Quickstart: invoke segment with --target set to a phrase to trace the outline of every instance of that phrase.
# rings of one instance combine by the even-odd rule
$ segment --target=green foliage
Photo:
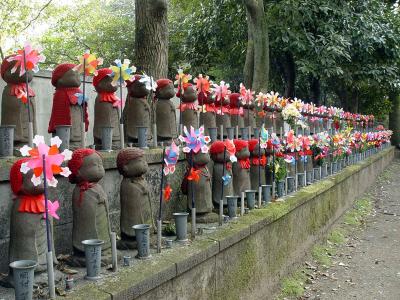
[[[275,157],[275,165],[274,163],[275,171],[275,178],[276,182],[282,181],[285,180],[285,179],[287,175],[287,169],[285,160],[281,157]]]
[[[305,282],[307,278],[305,274],[304,270],[299,270],[290,276],[284,279],[282,283],[282,288],[281,295],[277,298],[280,299],[286,299],[286,297],[299,297],[303,295],[304,291]]]

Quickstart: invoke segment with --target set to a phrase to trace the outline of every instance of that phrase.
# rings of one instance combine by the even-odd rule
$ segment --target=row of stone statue
[[[138,142],[138,127],[147,127],[147,139],[152,139],[152,121],[157,125],[157,138],[161,141],[170,140],[177,137],[176,108],[171,100],[175,95],[173,82],[168,79],[161,79],[157,80],[155,116],[153,121],[149,98],[150,92],[142,75],[135,75],[135,80],[126,82],[128,94],[121,118],[121,100],[116,96],[117,87],[112,84],[111,69],[100,69],[97,75],[93,77],[93,85],[98,94],[95,101],[93,137],[96,145],[101,145],[103,127],[114,127],[112,141],[115,146],[120,140],[119,124],[124,123],[125,141],[134,143]],[[256,128],[256,120],[252,105],[241,105],[240,94],[234,93],[222,103],[214,100],[210,93],[207,97],[198,97],[195,87],[188,83],[177,95],[181,100],[180,109],[182,126],[198,128],[201,123],[205,129],[223,126],[223,128],[250,126]],[[70,146],[73,150],[81,146],[82,130],[87,131],[89,126],[88,109],[82,93],[80,76],[74,65],[65,63],[57,66],[52,73],[51,83],[55,88],[52,110],[48,128],[48,132],[54,134],[58,126],[70,125]],[[1,67],[1,77],[7,82],[2,95],[2,108],[1,125],[15,125],[14,141],[17,146],[28,143],[28,119],[33,123],[33,131],[36,132],[36,117],[35,92],[29,87],[28,100],[23,100],[26,95],[26,82],[31,82],[34,76],[30,70],[20,77],[19,70],[10,72],[16,62],[9,62],[4,58]],[[199,106],[200,105],[200,117],[198,117]],[[27,104],[29,104],[29,118]]]
[[[218,220],[218,215],[213,212],[213,206],[218,205],[221,198],[228,195],[239,195],[243,191],[257,188],[259,183],[259,171],[258,166],[262,166],[261,177],[261,183],[265,184],[266,179],[264,169],[266,161],[265,153],[259,149],[257,140],[235,140],[237,162],[232,165],[229,158],[232,154],[227,149],[226,141],[215,141],[210,148],[210,153],[198,153],[187,157],[188,161],[194,160],[188,164],[188,171],[185,175],[182,184],[182,191],[188,195],[188,209],[191,209],[192,197],[194,197],[199,222],[210,222]],[[69,181],[75,185],[72,195],[73,225],[72,236],[73,254],[70,259],[70,264],[74,266],[85,266],[84,248],[80,241],[90,239],[99,239],[105,241],[103,247],[103,259],[105,264],[109,263],[111,258],[111,230],[109,216],[109,208],[107,196],[99,182],[105,174],[101,157],[99,153],[92,149],[76,149],[68,165],[72,173],[69,177]],[[21,164],[27,160],[25,158],[17,161],[12,167],[10,173],[10,182],[14,197],[11,213],[10,232],[9,261],[24,260],[33,260],[38,262],[37,272],[44,271],[46,267],[46,229],[43,221],[45,208],[44,203],[43,185],[34,186],[31,180],[32,170],[25,174],[20,172]],[[118,152],[116,164],[119,172],[123,177],[120,188],[120,220],[121,240],[118,248],[125,249],[136,248],[135,233],[132,226],[136,224],[154,224],[153,218],[155,214],[152,208],[152,203],[148,185],[144,177],[148,170],[148,165],[145,158],[145,152],[138,148],[126,148]],[[190,164],[199,176],[195,181],[188,181]],[[223,184],[223,177],[228,177],[234,179]]]

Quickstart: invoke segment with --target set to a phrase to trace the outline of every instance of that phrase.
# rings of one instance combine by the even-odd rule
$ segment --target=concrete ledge
[[[235,223],[230,223],[218,229],[213,234],[199,236],[190,246],[176,247],[154,255],[151,260],[137,262],[130,268],[122,269],[119,273],[111,275],[101,282],[80,287],[66,298],[69,299],[239,299],[266,299],[274,292],[281,276],[287,273],[295,262],[302,258],[315,241],[350,207],[354,199],[361,195],[375,180],[376,176],[391,162],[394,156],[394,148],[390,147],[358,164],[348,167],[336,174],[303,189],[265,208],[254,210],[242,217]]]

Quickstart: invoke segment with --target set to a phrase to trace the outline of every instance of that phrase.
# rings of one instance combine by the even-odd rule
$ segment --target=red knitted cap
[[[74,64],[68,63],[64,63],[59,65],[53,70],[51,82],[53,86],[56,86],[58,80],[67,72],[77,66]]]
[[[242,96],[238,93],[233,93],[229,95],[230,103],[230,105],[234,107],[235,108],[237,108],[239,104],[240,100],[240,96]]]
[[[252,139],[248,141],[248,145],[249,149],[250,152],[254,151],[254,150],[256,147],[258,143],[258,140],[256,139]]]
[[[127,148],[120,150],[120,151],[117,156],[117,168],[120,174],[123,174],[123,166],[127,164],[130,161],[144,156],[145,152],[142,149],[138,148]]]
[[[78,149],[73,152],[71,160],[69,160],[68,165],[69,170],[70,168],[71,174],[69,177],[69,179],[71,183],[75,183],[75,179],[78,172],[82,164],[85,157],[97,152],[93,149],[87,148],[81,148],[83,149]]]
[[[162,88],[163,88],[172,83],[173,82],[169,79],[164,78],[160,79],[159,79],[156,81],[157,85],[157,91]]]
[[[11,57],[15,56],[15,54],[11,55],[10,55],[4,58],[1,65],[1,76],[4,80],[4,76],[6,72],[10,67],[12,63],[13,62],[8,62],[7,59]]]
[[[223,141],[216,141],[214,142],[213,142],[210,148],[210,153],[213,154],[223,153],[224,151],[225,145]]]
[[[93,77],[92,83],[94,87],[97,87],[101,80],[113,72],[111,69],[107,68],[101,68],[103,69],[99,69],[97,75]]]
[[[233,141],[237,152],[240,151],[246,147],[248,147],[248,143],[247,140],[244,140],[236,139]]]
[[[28,158],[24,158],[15,162],[12,166],[10,170],[10,182],[11,188],[14,194],[17,195],[20,193],[23,183],[23,175],[20,170],[21,166],[22,163],[26,162],[30,159]]]
[[[141,79],[142,77],[143,76],[139,74],[135,74],[133,79],[131,80],[133,81],[128,80],[124,81],[126,82],[126,86],[128,87],[134,83],[132,82],[134,82]]]
[[[192,87],[193,85],[190,83],[186,83],[188,84],[184,84],[183,87],[184,91],[186,91],[188,87]],[[179,87],[178,86],[178,90],[176,96],[176,97],[180,97],[181,95],[180,90],[181,92],[181,88]]]

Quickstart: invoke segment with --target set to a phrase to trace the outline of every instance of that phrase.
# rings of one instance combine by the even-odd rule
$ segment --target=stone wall
[[[268,205],[266,208],[254,210],[237,221],[226,224],[212,233],[198,236],[190,246],[174,248],[155,255],[148,261],[136,261],[132,267],[122,269],[116,274],[112,274],[100,282],[88,284],[77,289],[66,298],[69,299],[173,299],[270,299],[280,280],[309,250],[314,242],[327,232],[329,228],[375,180],[377,175],[387,167],[394,157],[394,148],[388,148],[360,163],[351,166],[336,174],[303,189],[287,197],[283,201]]]
[[[59,214],[60,220],[55,220],[55,229],[54,236],[56,253],[70,253],[72,249],[72,205],[71,196],[74,185],[70,184],[66,178],[60,176],[57,188],[50,188],[49,196],[50,200],[59,200],[60,204]],[[0,159],[0,263],[0,272],[8,272],[8,254],[10,213],[12,204],[12,193],[9,184],[9,169],[13,163],[17,158],[11,159]],[[100,183],[108,196],[110,204],[110,215],[113,230],[119,233],[119,193],[120,183],[122,179],[116,168],[116,153],[101,152],[106,172],[105,176]],[[159,206],[159,190],[161,175],[161,165],[162,149],[151,149],[146,151],[146,159],[149,164],[150,169],[146,176],[146,180],[151,188],[153,214],[157,217]],[[164,218],[171,218],[173,212],[186,211],[186,197],[179,193],[180,189],[181,180],[186,169],[185,162],[180,160],[173,176],[168,176],[173,191],[169,202],[164,204],[163,212]]]

